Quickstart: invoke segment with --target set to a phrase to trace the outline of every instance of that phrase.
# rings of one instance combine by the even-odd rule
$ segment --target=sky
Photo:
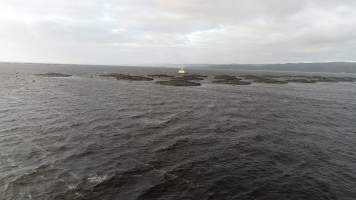
[[[350,0],[30,0],[1,0],[0,7],[0,61],[35,62],[90,64],[130,65],[161,64],[208,64],[255,63],[316,62],[345,61],[356,61],[356,0]]]

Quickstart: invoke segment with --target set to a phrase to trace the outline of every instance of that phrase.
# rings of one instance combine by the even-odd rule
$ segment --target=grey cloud
[[[355,55],[352,50],[356,47],[355,37],[356,33],[356,3],[351,0],[222,0],[115,0],[108,1],[100,0],[87,1],[83,0],[72,1],[64,0],[54,0],[50,1],[40,0],[27,1],[23,0],[3,0],[0,6],[0,44],[0,60],[40,62],[53,62],[107,64],[182,63],[248,63],[356,60]]]

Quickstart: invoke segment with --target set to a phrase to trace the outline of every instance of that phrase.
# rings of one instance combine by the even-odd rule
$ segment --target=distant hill
[[[285,71],[289,71],[312,72],[321,72],[344,73],[356,73],[356,62],[330,62],[326,63],[297,63],[275,64],[235,64],[213,65],[191,65],[189,66],[201,67],[205,67],[213,69],[230,69],[253,70],[258,70]]]

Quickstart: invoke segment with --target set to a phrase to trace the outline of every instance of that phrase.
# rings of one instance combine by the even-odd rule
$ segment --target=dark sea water
[[[112,200],[189,199],[208,200],[239,199],[246,200],[325,199],[356,200],[356,83],[320,83],[314,84],[290,83],[285,85],[255,84],[244,86],[219,85],[204,81],[202,87],[175,87],[158,85],[153,82],[132,82],[101,78],[92,75],[112,72],[138,74],[165,73],[174,73],[175,69],[79,66],[57,66],[17,65],[1,64],[0,69],[0,200],[54,200],[69,199]],[[73,74],[70,78],[55,78],[35,77],[34,73],[58,72]],[[225,72],[197,70],[197,72],[209,75]]]

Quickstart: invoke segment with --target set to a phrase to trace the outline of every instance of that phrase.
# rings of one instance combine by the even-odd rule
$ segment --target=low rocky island
[[[72,75],[60,73],[46,73],[44,74],[35,74],[36,76],[47,77],[71,77]]]
[[[247,81],[242,81],[242,79],[240,78],[235,77],[237,76],[225,75],[218,75],[214,77],[213,83],[222,84],[239,85],[249,85],[252,83]]]
[[[275,84],[286,84],[289,82],[284,80],[279,80],[271,78],[258,78],[260,79],[255,79],[254,82],[259,83]]]
[[[196,74],[184,74],[186,75],[181,75],[176,77],[172,76],[170,80],[160,81],[158,81],[155,83],[163,85],[176,86],[201,86],[201,83],[194,81],[200,81],[204,80],[205,76],[206,78],[207,76]]]
[[[176,79],[171,79],[173,80],[163,81],[157,81],[156,83],[158,84],[170,86],[201,86],[201,83],[189,81],[188,80]]]
[[[197,81],[204,80],[205,76],[206,78],[207,76],[196,74],[190,74],[186,75],[180,76],[174,78],[174,79],[179,80],[195,81]]]
[[[260,76],[254,75],[242,75],[245,79],[252,80],[255,82],[261,83],[280,84],[285,84],[290,82],[301,83],[307,83],[328,82],[355,82],[356,78],[350,77],[329,77],[315,76],[295,75],[263,75],[265,76],[259,75]]]
[[[310,79],[306,78],[295,78],[293,79],[288,79],[287,82],[304,83],[317,83],[317,80]]]
[[[186,74],[178,76],[173,76],[169,77],[171,78],[170,80],[158,81],[156,83],[161,85],[178,86],[201,86],[201,83],[194,81],[203,81],[206,76],[198,74]],[[168,75],[160,75],[159,77],[169,78]]]
[[[287,84],[288,82],[284,80],[270,77],[269,76],[265,76],[249,75],[244,75],[240,76],[248,80],[251,80],[257,83],[261,83],[276,84]]]
[[[355,82],[356,80],[356,78],[350,77],[327,77],[315,76],[310,77],[316,80],[316,81],[323,82]]]
[[[157,78],[173,78],[174,76],[173,75],[161,74],[152,74],[147,76],[150,76],[148,77]]]
[[[118,80],[122,80],[137,81],[150,81],[154,80],[153,78],[142,76],[135,76],[124,74],[113,73],[111,74],[107,74],[101,75],[99,76],[106,77],[112,77]]]

